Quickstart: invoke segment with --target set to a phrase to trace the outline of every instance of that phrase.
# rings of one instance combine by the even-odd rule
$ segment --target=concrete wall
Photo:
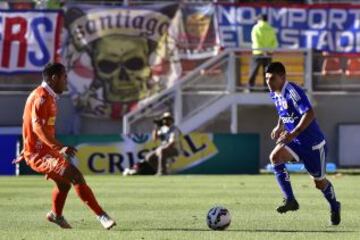
[[[355,93],[347,95],[314,95],[313,101],[315,105],[315,109],[319,123],[321,128],[325,134],[328,140],[329,154],[329,161],[338,162],[338,125],[344,123],[351,123],[360,124],[360,95]]]
[[[56,129],[57,133],[62,134],[108,134],[121,133],[122,127],[121,121],[108,120],[88,118],[86,117],[79,117],[76,113],[69,95],[63,95],[58,102],[58,114],[56,124]],[[12,92],[0,93],[0,109],[2,109],[2,114],[0,118],[0,126],[22,126],[22,116],[24,107],[28,94]]]
[[[268,156],[272,149],[274,145],[273,141],[270,138],[270,133],[273,128],[277,122],[277,116],[275,108],[271,105],[261,106],[248,106],[244,105],[238,107],[238,133],[256,133],[260,134],[260,140],[261,146],[260,157],[261,161],[260,166],[262,167],[267,164],[268,160]],[[216,119],[210,122],[200,129],[205,132],[211,129],[211,132],[230,132],[230,111],[225,111]]]
[[[360,94],[353,94],[344,95],[338,94],[334,95],[330,94],[316,94],[311,98],[316,115],[319,124],[327,139],[329,151],[328,161],[338,163],[338,125],[342,123],[355,123],[360,124],[360,111],[358,106],[360,106]],[[270,138],[271,131],[276,124],[278,119],[276,111],[272,105],[256,106],[247,106],[246,105],[238,107],[238,129],[240,133],[260,133],[261,149],[260,155],[261,161],[260,166],[265,166],[268,162],[268,156],[274,146],[274,142]],[[225,111],[216,119],[208,123],[200,129],[201,131],[222,132],[229,132],[230,116],[230,111]]]
[[[358,110],[360,105],[360,94],[340,95],[342,94],[332,95],[329,94],[325,95],[314,95],[312,100],[318,121],[327,138],[329,146],[329,161],[334,162],[338,162],[338,149],[337,128],[340,123],[360,123],[360,111]],[[65,95],[59,101],[58,107],[57,132],[61,134],[108,134],[121,133],[122,127],[121,121],[95,119],[83,117],[78,117],[73,107],[69,96]],[[274,144],[269,135],[277,120],[277,116],[275,109],[272,105],[262,106],[239,106],[238,111],[239,120],[238,125],[240,133],[259,133],[261,141],[261,162],[260,166],[264,166],[268,161],[268,156]],[[0,94],[0,108],[2,112],[0,119],[0,126],[21,126],[22,122],[22,114],[27,94],[5,93]],[[202,132],[230,132],[230,111],[224,111],[219,117],[208,123],[198,130]]]

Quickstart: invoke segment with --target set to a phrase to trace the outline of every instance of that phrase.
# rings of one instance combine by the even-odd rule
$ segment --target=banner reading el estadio
[[[279,45],[279,47],[296,49],[301,48],[311,48],[321,51],[325,51],[347,53],[358,53],[360,50],[360,7],[356,5],[346,4],[314,4],[310,5],[304,4],[288,4],[268,5],[256,4],[221,4],[217,5],[217,13],[221,43],[225,47],[251,47],[251,30],[256,22],[256,16],[260,14],[267,14],[269,23],[276,29]]]
[[[60,11],[38,10],[25,11],[7,10],[0,10],[0,73],[11,73],[34,72],[38,72],[42,71],[44,65],[51,61],[56,61],[58,51],[60,44],[60,35],[62,26],[61,21],[62,15]]]

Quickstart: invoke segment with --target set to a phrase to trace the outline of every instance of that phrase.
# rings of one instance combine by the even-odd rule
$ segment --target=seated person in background
[[[180,138],[181,132],[178,127],[174,126],[174,120],[170,112],[165,112],[160,119],[154,120],[155,126],[154,130],[152,132],[152,137],[155,141],[159,139],[161,142],[159,146],[154,150],[148,153],[143,161],[135,164],[134,168],[130,169],[125,169],[122,175],[148,174],[165,175],[169,173],[169,165],[171,161],[174,161],[174,158],[179,156],[182,150]]]

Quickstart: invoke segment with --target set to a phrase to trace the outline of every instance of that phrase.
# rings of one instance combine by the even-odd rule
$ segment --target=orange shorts
[[[45,174],[47,179],[50,178],[54,180],[60,180],[64,181],[65,180],[63,176],[64,176],[65,170],[70,166],[70,162],[63,156],[60,154],[56,152],[48,152],[44,154],[38,154],[40,155],[35,158],[28,161],[27,160],[27,164],[35,171],[42,174]]]

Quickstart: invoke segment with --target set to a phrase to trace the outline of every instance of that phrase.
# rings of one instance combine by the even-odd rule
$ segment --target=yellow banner
[[[77,162],[74,162],[84,174],[121,174],[124,169],[131,167],[136,163],[144,159],[147,153],[158,146],[159,143],[152,141],[147,137],[148,140],[141,142],[131,136],[126,136],[122,142],[81,144],[77,146],[78,151],[77,156]],[[197,165],[205,161],[218,153],[218,150],[213,142],[213,134],[207,134],[193,133],[182,137],[183,154],[171,165],[171,172],[179,172]]]

